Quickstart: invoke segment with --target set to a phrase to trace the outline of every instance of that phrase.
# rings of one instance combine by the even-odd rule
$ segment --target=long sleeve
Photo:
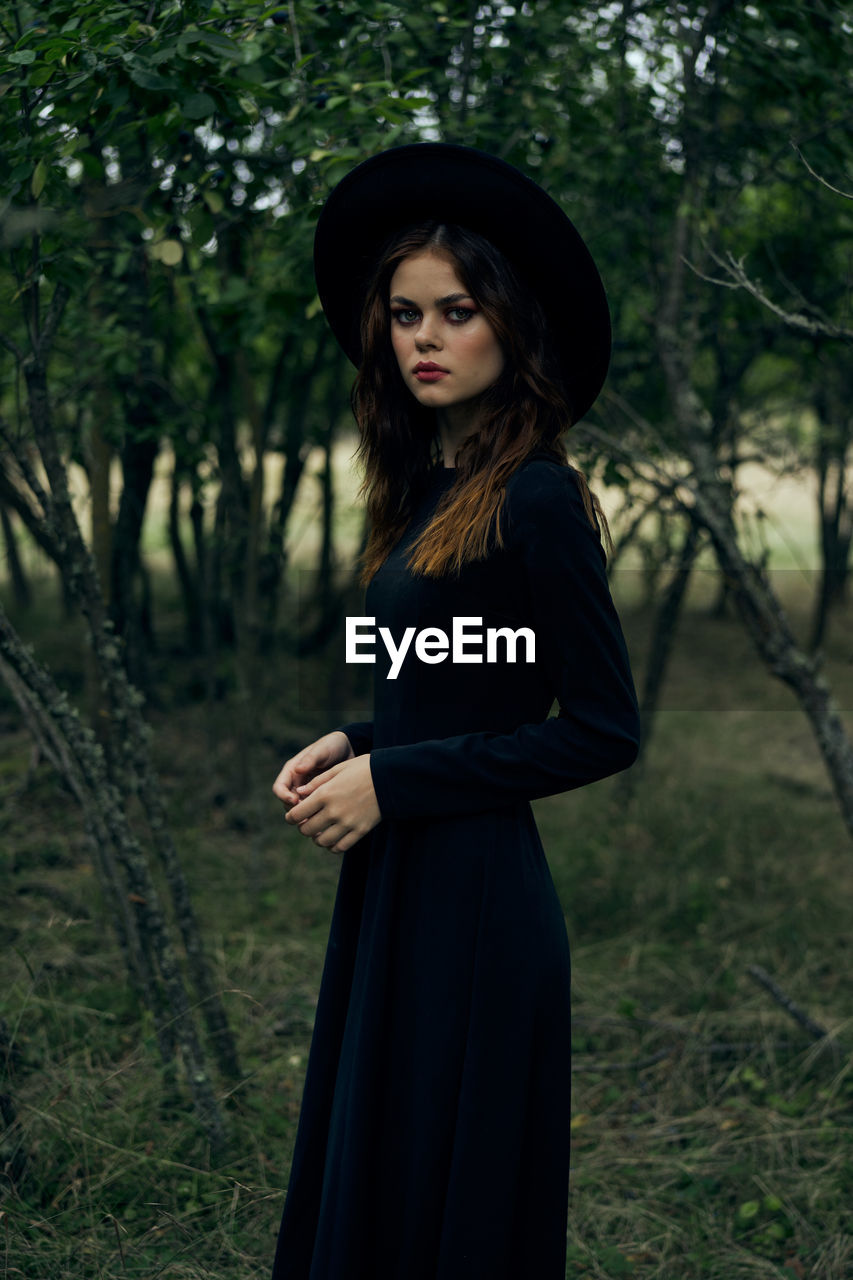
[[[611,597],[599,535],[589,522],[573,472],[554,463],[535,461],[511,479],[507,499],[509,522],[508,545],[515,549],[524,577],[530,618],[522,621],[535,630],[537,654],[559,706],[559,714],[538,723],[524,724],[511,733],[479,732],[371,750],[370,765],[378,805],[385,820],[459,815],[572,790],[628,768],[638,755],[640,728],[638,706],[623,632]]]
[[[373,721],[369,722],[353,722],[336,727],[338,731],[343,732],[350,742],[355,756],[365,754],[371,751],[373,743]]]

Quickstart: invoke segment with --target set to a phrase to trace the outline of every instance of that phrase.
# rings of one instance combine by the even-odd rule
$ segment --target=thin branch
[[[817,1040],[829,1037],[830,1032],[796,1004],[792,999],[760,965],[750,964],[747,971],[752,978],[767,990],[776,1002],[810,1035]]]
[[[393,70],[384,32],[378,42],[379,47],[382,57],[385,78],[389,83],[393,83]]]
[[[468,99],[472,77],[475,34],[474,29],[477,19],[478,7],[477,0],[469,0],[466,29],[463,44],[463,70],[460,93],[459,116],[459,124],[461,128],[466,124],[468,112]]]
[[[70,296],[70,289],[63,283],[58,283],[55,289],[39,335],[37,355],[40,361],[46,361],[65,308]]]
[[[20,896],[25,896],[29,895],[43,898],[57,906],[62,910],[72,919],[91,919],[91,915],[87,908],[79,904],[63,891],[56,887],[46,883],[32,882],[16,883],[15,893]]]
[[[668,1045],[644,1057],[624,1060],[604,1060],[578,1061],[578,1049],[573,1050],[571,1073],[579,1072],[602,1073],[645,1069],[683,1050],[689,1049],[695,1053],[711,1057],[744,1058],[760,1050],[772,1049],[779,1052],[788,1052],[796,1047],[792,1042],[781,1040],[775,1041],[769,1046],[765,1043],[750,1042],[736,1043],[713,1041],[704,1043],[689,1035],[682,1043]]]
[[[571,1066],[572,1073],[579,1072],[615,1072],[620,1071],[643,1070],[671,1056],[679,1046],[669,1045],[645,1057],[623,1061],[609,1061],[593,1060],[589,1062],[578,1061],[573,1055]]]
[[[640,526],[645,519],[658,508],[664,497],[663,491],[658,490],[649,501],[641,504],[639,513],[635,515],[628,526],[619,537],[617,545],[608,565],[608,571],[612,571],[618,558],[625,549],[630,546]]]
[[[297,68],[302,60],[302,51],[300,34],[296,16],[294,0],[288,0],[288,14],[291,32],[294,48],[294,55]],[[305,83],[304,70],[302,70],[300,77],[301,84],[300,85],[301,95],[303,102],[307,101],[307,88]]]
[[[189,287],[192,308],[215,363],[219,364],[222,358],[218,345],[216,332],[210,320],[209,315],[202,301],[194,273],[188,261],[188,255],[185,251],[182,258],[181,268]]]
[[[631,462],[637,477],[651,484],[664,495],[675,495],[677,490],[682,486],[695,493],[695,482],[691,483],[692,476],[676,477],[668,473],[660,464],[634,444],[630,443],[588,423],[572,427],[572,434],[601,444],[609,450],[618,452]],[[659,438],[650,422],[637,412],[632,405],[617,393],[607,388],[603,394],[603,399],[618,408],[647,439]],[[638,464],[647,467],[652,474],[648,476],[638,469]]]
[[[300,37],[293,0],[288,0],[288,14],[294,46],[294,52],[297,63],[301,60],[302,54]]]
[[[743,258],[736,258],[731,252],[727,252],[725,260],[709,249],[710,257],[732,277],[730,281],[708,276],[686,258],[685,263],[698,277],[716,285],[729,288],[742,288],[789,327],[812,335],[834,338],[853,339],[853,329],[838,325],[828,320],[814,320],[803,314],[787,311],[769,298],[761,286],[747,275],[743,266]]]
[[[791,145],[810,174],[829,190],[847,200],[853,200],[853,193],[846,192],[832,185],[812,168],[806,160],[801,151],[795,142],[791,140]]]
[[[44,519],[50,523],[53,510],[53,505],[50,498],[41,483],[29,458],[25,447],[21,447],[19,442],[4,419],[0,418],[0,439],[5,443],[23,478],[41,506]],[[51,524],[50,532],[52,537],[57,537]]]
[[[15,358],[18,363],[24,362],[25,354],[22,348],[17,345],[14,341],[6,335],[0,332],[0,344],[8,350]]]
[[[16,512],[38,546],[61,568],[62,549],[48,520],[35,510],[24,492],[17,486],[0,461],[0,499],[10,508]]]

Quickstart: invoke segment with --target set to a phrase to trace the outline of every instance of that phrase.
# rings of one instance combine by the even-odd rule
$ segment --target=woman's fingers
[[[296,787],[310,778],[320,765],[317,754],[309,750],[286,762],[273,785],[273,792],[280,799],[289,804],[295,804],[300,798],[296,793]]]
[[[376,799],[370,772],[369,756],[365,756],[338,763],[314,777],[295,792],[295,801],[286,813],[286,820],[321,847],[340,853],[344,852],[370,831],[382,818]]]
[[[285,763],[273,785],[274,795],[288,805],[295,805],[302,797],[296,792],[299,786],[316,781],[323,771],[354,755],[351,745],[345,734],[339,731],[333,731],[308,746]]]
[[[312,837],[313,841],[318,847],[326,849],[333,852],[340,852],[337,846],[340,840],[347,835],[347,829],[342,823],[333,823],[322,831]]]
[[[314,815],[319,815],[325,804],[321,796],[315,794],[303,798],[297,797],[298,802],[286,813],[286,821],[299,827],[300,831],[304,834],[312,836],[322,830],[324,825],[329,825],[330,818],[326,815],[325,820]]]

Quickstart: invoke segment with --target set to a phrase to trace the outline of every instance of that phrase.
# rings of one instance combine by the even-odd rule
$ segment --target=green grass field
[[[575,992],[574,1153],[567,1277],[840,1280],[853,1275],[853,1076],[851,1064],[853,850],[807,723],[788,691],[761,669],[737,620],[708,617],[715,584],[705,569],[691,591],[662,712],[631,806],[619,807],[617,779],[535,803],[536,814],[572,941]],[[241,1053],[245,1078],[225,1099],[232,1148],[227,1161],[213,1168],[179,1084],[164,1077],[151,1025],[131,1003],[74,803],[44,763],[30,771],[30,743],[5,692],[0,689],[0,1003],[8,1044],[3,1106],[18,1120],[0,1136],[6,1171],[0,1203],[0,1277],[34,1280],[255,1280],[269,1272],[283,1199],[339,862],[290,829],[269,789],[288,745],[325,731],[327,672],[322,661],[292,666],[268,656],[259,677],[263,694],[249,768],[256,785],[242,795],[228,703],[209,710],[195,698],[192,665],[168,654],[181,622],[161,609],[158,700],[149,712],[175,834]],[[23,627],[73,692],[82,684],[78,628],[61,623],[52,586]],[[798,634],[805,634],[812,582],[795,564],[814,565],[805,537],[808,503],[804,498],[792,561],[781,564],[786,604]],[[834,618],[825,667],[842,707],[853,708],[850,613]],[[614,585],[639,683],[651,618],[636,604],[629,574]],[[831,1036],[814,1042],[748,973],[760,964]],[[364,698],[343,710],[361,715]]]

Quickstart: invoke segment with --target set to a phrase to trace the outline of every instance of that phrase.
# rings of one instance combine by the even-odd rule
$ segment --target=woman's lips
[[[422,362],[417,365],[414,370],[414,374],[419,381],[428,382],[435,382],[448,375],[448,371],[442,367],[432,362]]]

